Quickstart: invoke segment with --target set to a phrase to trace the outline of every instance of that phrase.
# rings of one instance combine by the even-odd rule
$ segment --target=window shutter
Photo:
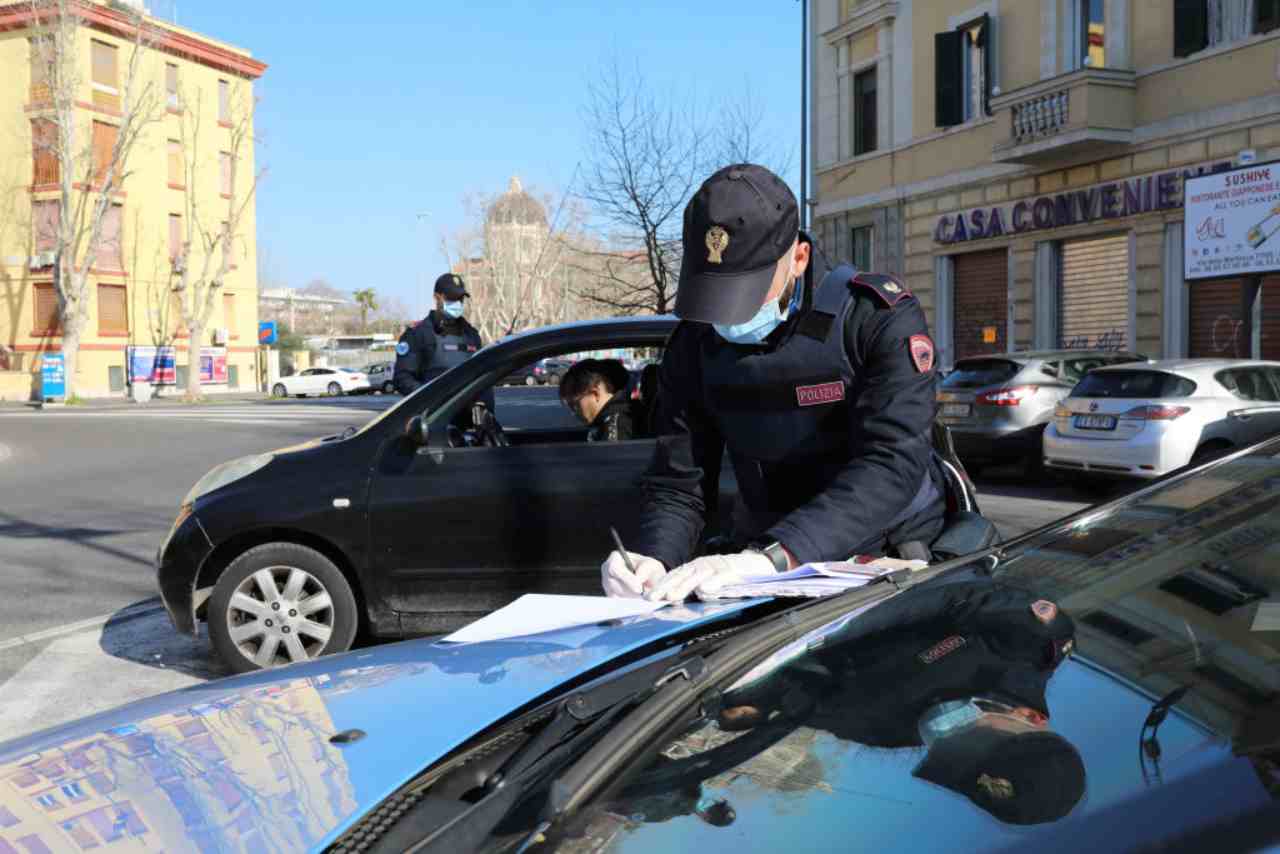
[[[219,80],[218,85],[219,109],[219,120],[225,122],[230,121],[229,88],[229,82],[224,80]]]
[[[32,216],[35,248],[35,252],[50,252],[56,249],[58,231],[60,223],[60,201],[51,199],[33,202],[33,209]]]
[[[56,295],[53,283],[34,284],[34,324],[33,331],[37,333],[55,333],[59,331],[59,321]]]
[[[167,106],[175,109],[179,108],[178,87],[178,69],[177,65],[171,64],[166,64],[166,77],[165,75],[166,86]]]
[[[58,184],[60,179],[59,163],[56,150],[57,140],[57,129],[52,121],[45,119],[32,120],[33,158],[33,184],[37,186]]]
[[[1208,43],[1208,0],[1174,0],[1174,56],[1185,57],[1204,49]]]
[[[220,159],[221,183],[221,193],[228,196],[232,194],[231,159],[231,155],[226,152],[220,152]]]
[[[41,43],[37,38],[33,38],[29,40],[30,58],[30,79],[31,83],[30,92],[30,97],[33,104],[42,104],[48,102],[50,98],[50,91],[48,83],[49,65],[46,58],[46,51],[50,49],[46,43]]]
[[[117,62],[117,52],[115,47],[95,40],[91,42],[92,79],[94,83],[115,89],[118,83]]]
[[[963,122],[963,31],[952,31],[935,34],[935,124],[939,127],[950,127]]]
[[[123,210],[122,205],[112,204],[105,213],[100,234],[100,240],[96,255],[95,266],[107,270],[118,271],[123,269],[122,234]]]
[[[182,150],[180,142],[173,140],[168,140],[168,180],[170,184],[181,186],[185,184]]]
[[[171,261],[175,260],[181,256],[183,239],[182,230],[182,220],[181,215],[175,214],[169,214],[169,256]]]
[[[127,312],[126,287],[122,285],[98,284],[99,334],[128,334]]]
[[[228,334],[231,334],[235,327],[235,294],[231,293],[223,293],[223,327],[228,329]]]
[[[979,44],[982,50],[983,64],[983,85],[981,110],[983,116],[991,116],[990,101],[993,84],[992,52],[992,44],[993,40],[990,17],[987,13],[980,18],[981,27]]]
[[[95,121],[92,127],[92,143],[94,170],[94,182],[101,185],[104,181],[111,163],[119,129],[112,125]]]

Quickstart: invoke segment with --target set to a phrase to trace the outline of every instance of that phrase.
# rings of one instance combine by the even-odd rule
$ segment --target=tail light
[[[1055,407],[1054,414],[1054,418],[1070,418],[1073,414],[1071,409],[1067,405],[1059,404]]]
[[[1006,406],[1015,406],[1036,393],[1038,387],[1032,386],[1019,386],[999,389],[977,395],[976,402],[983,405]]]
[[[1121,417],[1130,418],[1141,418],[1154,421],[1173,420],[1185,414],[1190,411],[1190,407],[1184,406],[1152,405],[1141,405],[1133,408],[1125,412]]]

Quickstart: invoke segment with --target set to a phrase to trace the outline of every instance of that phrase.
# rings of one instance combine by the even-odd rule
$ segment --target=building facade
[[[943,369],[966,356],[1029,348],[1098,347],[1135,350],[1152,357],[1212,356],[1280,358],[1280,275],[1183,281],[1182,183],[1186,178],[1280,158],[1280,5],[1269,0],[845,0],[812,0],[812,231],[830,251],[863,267],[900,274],[928,310]]]
[[[77,18],[74,43],[75,116],[70,120],[88,159],[108,158],[120,134],[128,79],[151,87],[153,108],[128,156],[123,184],[110,199],[95,262],[89,272],[87,315],[77,359],[76,392],[84,397],[125,393],[127,348],[134,346],[173,348],[180,386],[196,351],[211,369],[208,391],[255,388],[258,299],[255,207],[248,189],[253,183],[252,86],[266,68],[245,51],[143,13],[143,39],[133,10],[95,0],[75,0],[70,4]],[[55,287],[51,236],[64,209],[98,200],[92,181],[76,185],[66,203],[57,161],[42,144],[54,103],[43,75],[32,3],[0,4],[0,187],[0,399],[25,399],[36,393],[43,355],[61,351],[63,338]],[[193,201],[216,231],[218,219],[238,222],[222,251],[230,253],[230,271],[216,294],[202,342],[191,342],[172,291],[184,265],[199,265],[198,249],[181,249]],[[232,135],[242,126],[236,105],[248,105],[248,143],[231,161]],[[243,204],[249,196],[243,214],[231,214],[230,206]],[[200,172],[188,171],[189,163],[201,163]]]

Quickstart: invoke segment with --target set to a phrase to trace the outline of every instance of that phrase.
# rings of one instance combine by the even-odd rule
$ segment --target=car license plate
[[[941,406],[941,415],[945,417],[968,417],[971,413],[971,405],[966,403],[948,403]]]
[[[1116,417],[1111,415],[1102,415],[1091,414],[1087,415],[1078,415],[1075,419],[1075,426],[1080,429],[1103,430],[1111,430],[1115,429],[1117,421]]]

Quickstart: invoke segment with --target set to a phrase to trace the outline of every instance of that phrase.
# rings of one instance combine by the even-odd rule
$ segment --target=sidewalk
[[[274,399],[267,392],[241,392],[208,394],[204,400],[197,404],[188,404],[183,399],[183,393],[179,391],[161,396],[156,396],[146,403],[135,403],[126,396],[120,395],[102,398],[82,398],[81,402],[65,408],[84,409],[141,408],[153,406],[215,406],[225,404],[240,404]],[[39,402],[25,401],[0,401],[0,409],[13,409],[36,408],[40,406]]]

